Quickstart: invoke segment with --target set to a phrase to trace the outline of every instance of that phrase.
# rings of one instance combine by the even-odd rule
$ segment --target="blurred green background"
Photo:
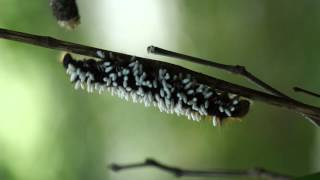
[[[153,157],[166,163],[192,169],[208,169],[221,168],[244,169],[257,166],[298,176],[320,171],[320,131],[300,116],[294,113],[258,102],[254,102],[250,113],[239,123],[230,123],[220,128],[214,128],[207,122],[196,123],[177,116],[161,113],[156,109],[123,101],[108,94],[100,95],[74,90],[58,60],[62,52],[0,39],[0,180],[53,180],[64,179],[69,180],[92,179],[96,180],[119,179],[141,180],[146,179],[177,179],[168,174],[149,168],[139,170],[114,173],[107,170],[107,165],[113,162],[125,163],[141,161],[148,157]],[[320,100],[292,92],[291,88],[297,85],[320,93],[320,53],[319,49],[320,15],[320,1],[262,0],[200,0],[96,0],[92,1],[78,0],[82,23],[73,33],[60,28],[51,14],[47,1],[39,0],[28,1],[14,0],[0,0],[0,27],[20,31],[42,35],[46,35],[70,41],[140,56],[158,59],[182,65],[194,70],[250,87],[255,87],[239,77],[207,67],[147,54],[146,47],[151,44],[196,56],[215,60],[222,63],[244,65],[256,75],[286,93],[308,103],[320,106]]]

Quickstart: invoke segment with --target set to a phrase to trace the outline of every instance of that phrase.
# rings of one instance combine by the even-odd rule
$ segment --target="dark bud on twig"
[[[80,18],[78,8],[76,2],[76,0],[50,0],[50,7],[52,8],[53,14],[56,18],[58,22],[59,25],[70,30],[74,29],[76,26],[80,24]]]

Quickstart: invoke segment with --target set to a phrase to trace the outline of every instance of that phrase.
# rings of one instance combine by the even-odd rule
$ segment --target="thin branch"
[[[210,61],[196,57],[191,56],[175,52],[167,50],[154,46],[149,46],[147,49],[148,52],[153,54],[166,56],[168,57],[175,58],[190,62],[209,66],[222,70],[236,74],[242,76],[247,80],[262,88],[268,92],[272,94],[290,100],[295,101],[297,100],[295,100],[276,89],[266,83],[248,71],[246,69],[244,66],[236,65],[228,65]],[[298,112],[300,115],[314,123],[317,121],[318,117],[311,116]]]
[[[298,87],[295,87],[293,88],[295,92],[301,92],[306,94],[312,96],[319,98],[320,98],[320,94],[315,93],[308,90],[306,90],[302,88]]]
[[[215,62],[183,54],[167,50],[157,47],[153,46],[149,46],[147,49],[149,53],[166,56],[168,57],[180,59],[186,61],[188,61],[193,63],[205,65],[209,66],[239,75],[245,77],[248,81],[252,82],[256,85],[277,96],[289,98],[289,97],[277,90],[258,78],[248,71],[246,69],[244,66],[236,65],[228,65]]]
[[[154,167],[166,172],[170,173],[176,176],[177,177],[182,177],[186,176],[191,177],[242,177],[261,178],[271,180],[289,180],[293,178],[293,177],[265,170],[260,168],[256,168],[248,170],[224,170],[220,169],[208,171],[193,170],[189,170],[171,166],[167,165],[165,165],[153,159],[146,159],[145,162],[128,164],[126,165],[112,164],[110,165],[110,169],[116,172],[125,170],[141,168],[150,167]]]
[[[209,86],[215,89],[239,95],[250,99],[259,101],[280,107],[286,108],[295,112],[302,113],[312,118],[315,124],[320,125],[320,108],[302,103],[294,100],[272,95],[259,91],[235,84],[228,82],[196,72],[190,70],[176,65],[164,62],[139,57],[140,61],[151,66],[161,66],[169,68],[174,69],[188,73],[192,75],[199,80],[199,83],[207,84]],[[113,54],[121,59],[130,61],[132,57],[131,55],[105,50],[98,48],[83,45],[60,40],[51,37],[45,36],[34,35],[0,28],[0,38],[32,44],[38,46],[59,50],[66,51],[82,55],[94,57],[101,58],[100,54]]]

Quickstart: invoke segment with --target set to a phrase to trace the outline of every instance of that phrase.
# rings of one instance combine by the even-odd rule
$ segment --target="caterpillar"
[[[176,65],[171,64],[128,55],[116,54],[110,52],[107,57],[103,52],[97,50],[97,55],[101,58],[100,62],[94,59],[85,59],[81,61],[75,59],[68,53],[64,56],[62,62],[67,74],[70,76],[70,80],[74,85],[75,89],[87,89],[88,92],[98,91],[100,93],[108,91],[117,96],[128,101],[131,100],[136,103],[142,103],[146,106],[153,106],[158,107],[160,111],[172,114],[183,115],[195,121],[199,121],[204,117],[211,117],[214,126],[222,123],[222,121],[229,117],[240,118],[244,116],[248,113],[250,105],[249,101],[237,95],[215,89],[203,83],[195,76],[195,72]]]

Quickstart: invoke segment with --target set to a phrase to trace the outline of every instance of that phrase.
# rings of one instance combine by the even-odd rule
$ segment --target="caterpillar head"
[[[248,100],[244,100],[244,98],[242,101],[241,99],[237,105],[237,108],[234,109],[236,110],[232,113],[232,117],[238,118],[242,118],[243,117],[249,112],[250,106],[250,102]]]

